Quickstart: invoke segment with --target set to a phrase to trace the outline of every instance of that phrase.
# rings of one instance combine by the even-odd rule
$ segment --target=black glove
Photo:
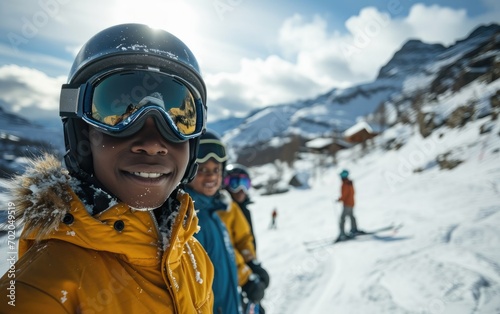
[[[258,275],[260,279],[264,284],[265,289],[269,286],[270,278],[268,272],[262,267],[260,262],[255,259],[250,261],[246,264],[249,266],[253,273]]]
[[[249,301],[256,303],[261,301],[263,299],[264,295],[264,289],[265,291],[264,283],[260,280],[259,276],[255,274],[251,274],[249,277],[248,281],[242,286],[242,289]]]

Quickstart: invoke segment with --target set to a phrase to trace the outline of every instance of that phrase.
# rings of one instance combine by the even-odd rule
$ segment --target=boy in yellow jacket
[[[12,206],[16,212],[16,222],[24,224],[19,243],[19,259],[0,280],[0,289],[6,292],[11,286],[12,296],[3,294],[0,313],[188,313],[212,313],[213,304],[212,285],[214,269],[204,249],[193,236],[198,230],[198,219],[191,198],[177,186],[182,182],[189,182],[196,172],[196,150],[206,122],[206,90],[196,60],[186,45],[169,33],[139,24],[124,24],[103,30],[88,41],[79,52],[71,69],[68,83],[62,87],[60,111],[63,121],[66,149],[65,170],[56,158],[48,156],[33,163],[32,167],[14,181]]]

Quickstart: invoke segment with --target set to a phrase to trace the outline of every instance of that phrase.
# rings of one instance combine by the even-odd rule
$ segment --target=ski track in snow
[[[373,237],[306,250],[304,245],[297,249],[298,243],[335,236],[338,232],[337,221],[341,206],[331,202],[338,196],[339,183],[336,177],[338,170],[325,172],[311,184],[311,191],[294,190],[284,195],[254,197],[253,213],[255,221],[267,221],[272,207],[278,207],[278,230],[268,230],[261,224],[256,227],[259,257],[271,273],[271,284],[263,303],[268,314],[305,313],[414,313],[422,314],[465,313],[500,313],[500,195],[498,187],[500,183],[500,143],[489,140],[489,154],[480,155],[481,145],[473,144],[477,139],[468,138],[454,130],[444,134],[442,142],[428,157],[433,158],[443,150],[468,146],[469,150],[462,150],[462,157],[467,161],[452,171],[440,171],[434,162],[422,161],[431,166],[422,173],[409,175],[390,190],[383,178],[383,169],[400,161],[405,151],[387,153],[383,157],[374,153],[354,163],[347,163],[346,167],[356,170],[355,182],[358,204],[355,209],[358,225],[367,230],[379,227],[391,222],[403,222],[404,226],[395,235],[382,233]],[[417,145],[409,140],[406,146],[411,153]],[[292,269],[300,265],[302,273],[294,275]],[[498,124],[493,134],[500,130]],[[472,132],[464,128],[464,134]]]

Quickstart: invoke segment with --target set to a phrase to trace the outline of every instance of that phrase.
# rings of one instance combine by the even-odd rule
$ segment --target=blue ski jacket
[[[222,203],[217,196],[209,197],[198,193],[186,185],[185,190],[193,199],[199,221],[200,231],[193,236],[202,244],[209,256],[214,266],[214,278],[212,287],[214,295],[214,313],[229,314],[242,313],[242,309],[238,289],[238,281],[234,250],[227,230],[224,224],[220,219],[216,211],[227,208],[227,204]]]

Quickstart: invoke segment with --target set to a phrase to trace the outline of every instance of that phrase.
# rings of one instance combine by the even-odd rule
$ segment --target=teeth
[[[145,178],[157,178],[161,176],[163,174],[159,173],[155,173],[139,172],[133,172],[132,174],[136,176],[142,177]]]

